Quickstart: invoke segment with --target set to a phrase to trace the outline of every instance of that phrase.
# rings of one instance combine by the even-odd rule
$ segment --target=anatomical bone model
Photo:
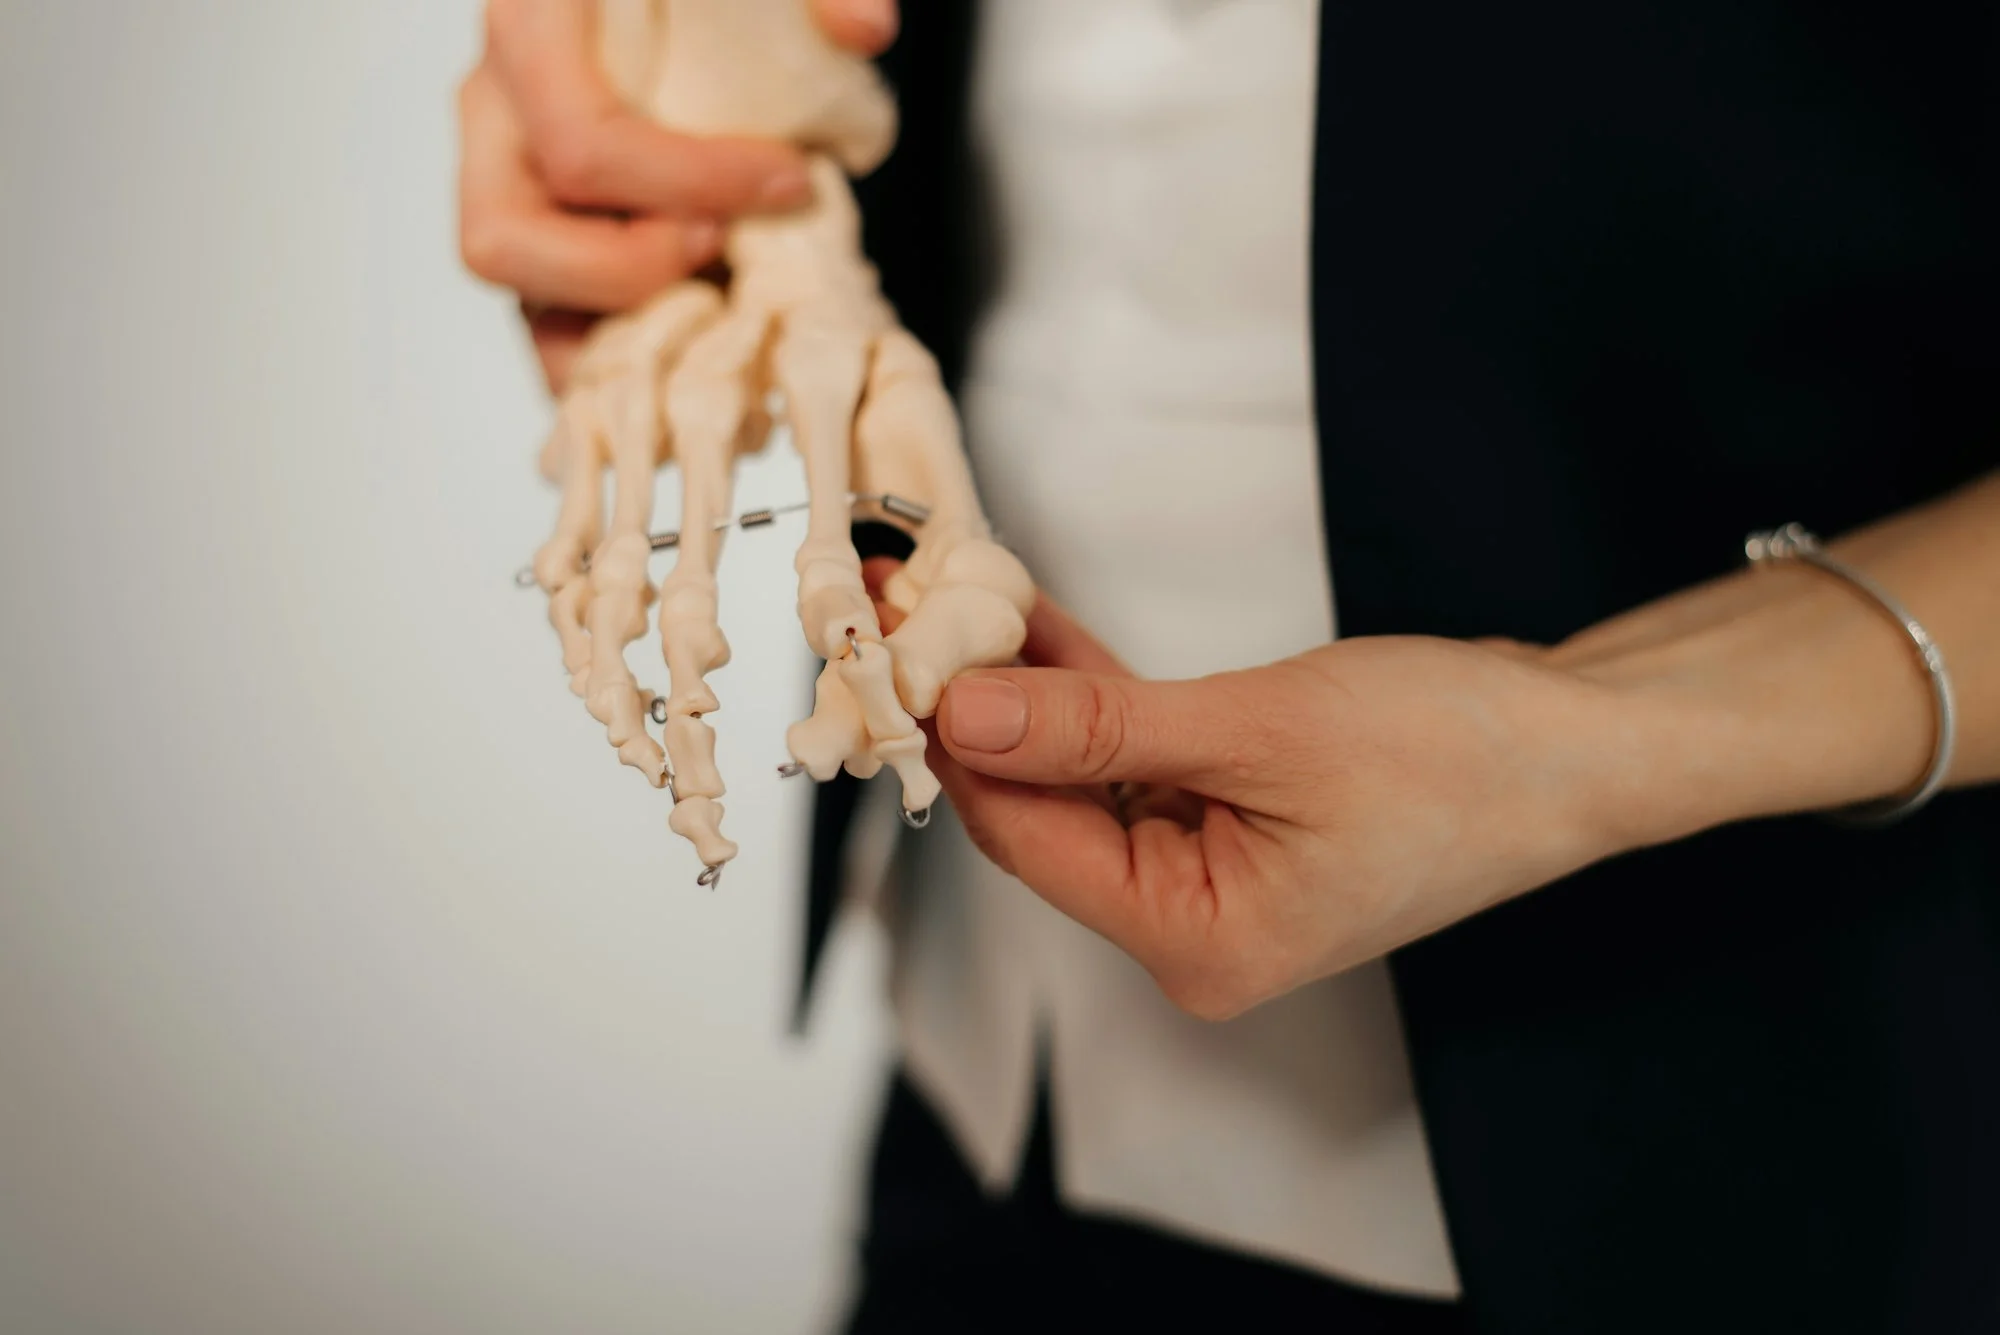
[[[946,682],[965,668],[1009,663],[1020,649],[1035,589],[1019,561],[991,540],[962,451],[957,420],[933,359],[897,322],[860,250],[859,215],[845,175],[874,169],[895,139],[895,107],[870,65],[831,47],[798,0],[601,0],[603,55],[616,85],[634,106],[677,131],[784,138],[811,150],[815,203],[797,214],[736,222],[726,243],[727,285],[683,281],[632,313],[602,322],[576,363],[542,467],[563,488],[558,526],[531,569],[546,593],[572,685],[624,761],[673,796],[669,827],[695,844],[709,886],[739,849],[721,833],[723,786],[707,716],[720,707],[706,676],[730,660],[717,617],[716,561],[730,516],[734,456],[761,447],[781,414],[803,458],[809,493],[807,533],[796,557],[799,614],[807,643],[824,660],[811,717],[789,729],[787,772],[828,780],[842,768],[865,779],[887,765],[900,777],[905,820],[921,825],[939,792],[916,721],[935,713]],[[908,619],[885,638],[868,594],[849,529],[858,505],[917,532],[915,552],[883,592]],[[623,658],[655,603],[670,687],[663,699],[641,688]],[[655,472],[669,459],[680,465],[684,500],[678,534],[651,535]],[[648,574],[650,554],[677,545],[677,562],[656,589]],[[604,469],[614,477],[610,523],[602,522]],[[647,731],[648,718],[663,727],[664,746]]]

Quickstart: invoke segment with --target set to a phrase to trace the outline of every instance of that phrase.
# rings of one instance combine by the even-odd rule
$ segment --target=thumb
[[[1087,785],[1131,781],[1173,784],[1211,791],[1229,768],[1231,714],[1212,681],[1155,682],[1105,674],[1046,668],[1022,668],[966,673],[950,682],[937,714],[939,737],[952,756],[970,770],[999,778],[1042,785]]]

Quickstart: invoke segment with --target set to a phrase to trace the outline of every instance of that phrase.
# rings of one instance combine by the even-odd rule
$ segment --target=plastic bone
[[[729,230],[726,279],[681,282],[629,314],[602,322],[578,359],[542,464],[563,491],[555,533],[534,561],[573,685],[623,760],[674,797],[669,827],[695,844],[708,885],[739,850],[721,833],[723,784],[709,718],[722,704],[707,678],[730,660],[720,623],[717,576],[737,454],[761,447],[772,426],[765,409],[776,391],[805,468],[807,528],[796,558],[798,612],[806,642],[825,660],[811,715],[787,733],[794,766],[823,782],[844,769],[864,779],[888,767],[900,779],[905,813],[925,813],[939,794],[918,722],[934,713],[945,684],[959,671],[1011,662],[1022,644],[1035,589],[1022,565],[991,538],[962,449],[958,420],[933,358],[897,322],[861,249],[860,218],[846,175],[873,170],[894,144],[895,106],[870,65],[833,48],[809,18],[804,0],[600,0],[600,32],[607,71],[629,104],[678,131],[785,138],[810,150],[815,202],[796,214],[742,219]],[[896,496],[929,510],[910,560],[884,592],[906,619],[893,635],[883,635],[850,533],[855,493]],[[675,564],[657,588],[649,579],[655,474],[669,460],[682,472],[682,503]],[[624,661],[654,602],[669,686],[664,698],[642,688]],[[613,480],[610,521],[602,514],[605,471]]]

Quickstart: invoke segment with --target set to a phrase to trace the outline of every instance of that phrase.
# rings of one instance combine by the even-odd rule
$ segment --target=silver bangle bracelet
[[[1868,576],[1826,554],[1815,535],[1796,522],[1771,531],[1754,533],[1745,540],[1745,554],[1754,567],[1788,559],[1803,561],[1842,580],[1868,596],[1896,620],[1913,643],[1929,678],[1936,715],[1935,737],[1930,764],[1916,786],[1907,793],[1870,802],[1834,813],[1844,820],[1867,825],[1884,825],[1904,818],[1922,807],[1945,784],[1956,742],[1956,711],[1951,681],[1940,650],[1928,632],[1897,599]]]

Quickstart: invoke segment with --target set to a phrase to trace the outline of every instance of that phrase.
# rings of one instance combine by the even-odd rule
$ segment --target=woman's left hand
[[[1373,957],[1602,858],[1739,819],[1838,807],[1908,792],[1929,766],[1938,737],[1930,680],[1902,626],[1846,583],[1794,561],[1701,584],[1601,623],[1550,649],[1410,636],[1349,639],[1267,667],[1181,682],[1143,682],[1046,599],[1031,616],[1023,668],[965,673],[945,691],[929,759],[981,850],[1060,909],[1126,949],[1185,1010],[1220,1018]],[[1957,747],[1948,786],[2000,781],[2000,473],[1925,506],[1888,518],[1833,545],[1831,553],[1901,595],[1943,649],[1957,687]]]
[[[1415,637],[1348,640],[1266,667],[1184,682],[1139,681],[1067,616],[1044,600],[1034,616],[1024,668],[969,673],[951,683],[936,721],[944,755],[931,757],[959,816],[982,851],[1053,904],[1135,956],[1177,1004],[1198,1015],[1222,1019],[1311,980],[1359,963],[1615,851],[1626,837],[1614,822],[1626,715],[1614,690],[1538,664],[1530,651]]]

